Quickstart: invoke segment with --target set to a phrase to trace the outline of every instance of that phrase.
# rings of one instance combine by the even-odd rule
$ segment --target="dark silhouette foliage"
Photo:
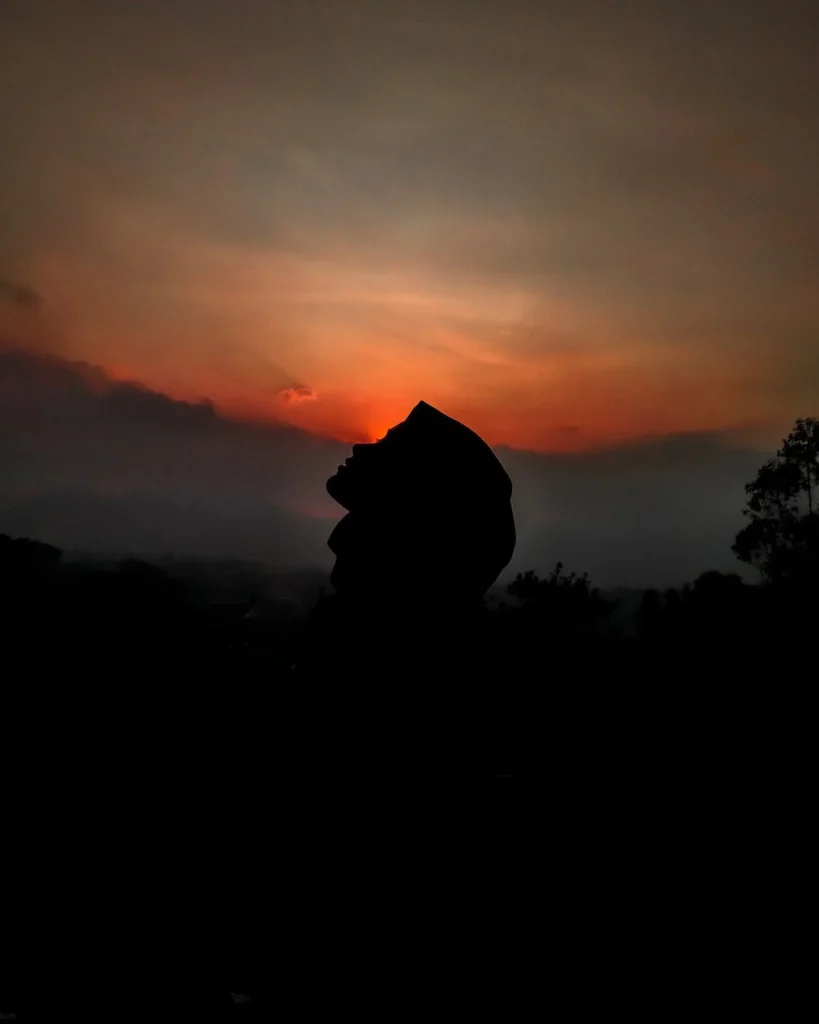
[[[755,478],[746,485],[746,507],[743,513],[748,522],[737,535],[733,550],[739,559],[758,568],[764,579],[773,582],[816,574],[819,567],[819,510],[817,506],[817,488],[819,484],[819,421],[809,418],[798,420],[774,457],[763,464]]]
[[[515,580],[506,587],[507,594],[517,600],[520,613],[524,616],[538,620],[543,626],[551,630],[568,631],[569,635],[596,635],[604,629],[607,617],[614,607],[614,602],[604,599],[597,588],[593,587],[587,574],[565,573],[559,561],[548,576],[540,578],[532,570],[517,574]]]

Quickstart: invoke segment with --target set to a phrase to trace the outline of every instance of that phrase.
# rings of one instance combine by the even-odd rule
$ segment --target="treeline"
[[[171,570],[143,560],[126,559],[114,564],[63,561],[60,550],[45,543],[0,535],[0,613],[8,645],[27,648],[26,662],[50,659],[92,675],[102,671],[127,671],[148,660],[200,662],[215,672],[226,658],[234,665],[286,671],[300,653],[308,606],[266,596],[263,584],[247,583],[226,600],[203,581],[180,577]],[[683,640],[728,644],[737,642],[754,621],[789,619],[810,607],[814,590],[807,577],[750,584],[736,574],[709,571],[683,587],[632,593],[626,608],[617,597],[602,593],[587,576],[567,572],[559,562],[551,573],[541,577],[532,571],[521,574],[485,601],[480,616],[480,630],[499,634],[509,646],[504,654],[513,661],[515,649],[554,643],[566,654],[579,654],[593,647],[627,651],[641,646]]]
[[[165,567],[131,557],[114,564],[63,560],[60,549],[37,541],[0,535],[0,613],[9,651],[18,650],[16,679],[49,669],[63,677],[70,673],[77,684],[114,675],[121,677],[150,671],[149,680],[162,675],[184,686],[204,681],[204,675],[215,677],[226,668],[225,660],[232,661],[234,669],[244,661],[261,660],[270,668],[284,668],[291,662],[301,635],[300,611],[284,602],[266,603],[264,616],[259,616],[253,579],[244,586],[242,595],[229,600],[213,592],[206,579],[180,577]]]

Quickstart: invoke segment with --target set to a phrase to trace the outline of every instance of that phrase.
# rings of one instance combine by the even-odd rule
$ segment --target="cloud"
[[[0,502],[57,489],[89,490],[114,496],[150,492],[211,498],[216,494],[234,494],[237,500],[271,502],[296,510],[307,506],[332,516],[337,508],[324,493],[323,484],[340,460],[344,445],[316,437],[285,423],[259,425],[227,419],[206,399],[195,402],[181,401],[135,382],[115,380],[100,367],[47,355],[0,349]]]
[[[306,401],[314,401],[317,397],[316,393],[308,387],[304,386],[296,386],[284,390],[280,392],[280,396],[284,402],[291,403],[296,403]]]
[[[578,570],[587,570],[601,585],[663,586],[689,580],[707,568],[740,571],[729,547],[742,522],[745,486],[765,457],[730,432],[715,431],[652,437],[599,450],[544,455],[501,448],[497,452],[515,483],[515,508],[520,540],[511,568],[519,571],[533,564],[541,569],[558,560]]]

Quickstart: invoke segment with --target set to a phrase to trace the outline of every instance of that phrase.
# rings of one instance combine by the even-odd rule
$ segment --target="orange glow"
[[[177,398],[195,402],[208,397],[222,414],[245,419],[284,422],[316,434],[349,442],[378,440],[422,399],[472,426],[491,444],[546,451],[572,451],[619,443],[642,435],[718,429],[745,424],[750,409],[757,421],[777,410],[763,407],[765,360],[737,362],[730,347],[723,351],[711,344],[676,343],[670,334],[665,346],[601,311],[541,295],[429,279],[406,270],[378,271],[351,263],[298,259],[287,254],[216,246],[169,231],[164,220],[108,210],[103,229],[113,232],[111,246],[129,253],[143,247],[158,262],[149,302],[119,275],[61,252],[43,253],[29,275],[50,299],[38,327],[52,351],[105,367],[116,380],[134,380]]]
[[[411,406],[406,408],[397,409],[393,415],[388,417],[381,414],[376,418],[374,417],[370,422],[367,428],[367,437],[370,442],[376,442],[382,440],[390,429],[404,420],[411,410]]]

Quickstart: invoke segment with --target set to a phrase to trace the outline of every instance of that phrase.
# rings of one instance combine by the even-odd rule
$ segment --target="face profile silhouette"
[[[384,438],[374,443],[353,445],[353,454],[327,482],[327,492],[348,511],[327,542],[336,557],[332,580],[338,594],[391,600],[417,598],[422,592],[428,601],[436,600],[432,591],[450,601],[481,597],[513,556],[515,533],[511,504],[512,483],[491,448],[470,428],[421,401],[404,421],[390,429]]]

